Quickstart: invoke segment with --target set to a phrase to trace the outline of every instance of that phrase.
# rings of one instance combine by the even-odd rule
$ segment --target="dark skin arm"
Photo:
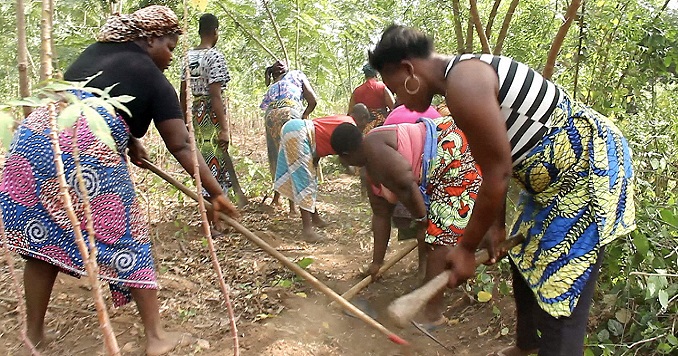
[[[140,140],[130,135],[128,142],[128,155],[132,163],[137,166],[142,168],[146,168],[146,167],[143,161],[144,159],[147,160],[149,159],[148,153],[143,145]]]
[[[375,195],[372,191],[368,186],[368,196],[372,212],[372,227],[374,243],[372,261],[367,272],[376,280],[378,270],[383,264],[388,244],[391,231],[391,219],[394,205],[389,203],[386,199]]]
[[[201,181],[203,186],[211,196],[211,201],[215,210],[223,212],[234,218],[238,218],[239,214],[231,202],[225,195],[221,187],[217,181],[212,175],[201,154],[194,155],[191,151],[189,140],[189,133],[183,119],[178,118],[161,121],[155,125],[171,154],[175,157],[186,171],[193,176],[194,172],[194,157],[197,156]]]
[[[209,91],[213,113],[216,117],[221,129],[218,135],[218,139],[220,148],[225,151],[228,149],[229,142],[230,140],[228,120],[225,113],[226,113],[222,96],[222,82],[216,82],[209,85]]]
[[[348,109],[347,112],[349,115],[351,111],[354,106],[355,106],[356,102],[354,95],[354,93],[352,93],[349,103]]]
[[[448,285],[453,288],[475,274],[474,253],[482,239],[491,227],[501,219],[505,212],[502,208],[505,202],[512,166],[510,146],[507,136],[505,123],[501,115],[497,99],[498,83],[497,75],[489,65],[477,60],[469,60],[458,63],[450,72],[447,79],[446,101],[452,115],[466,135],[475,159],[482,171],[483,181],[478,193],[473,212],[460,243],[446,256],[452,272]]]
[[[397,196],[398,200],[411,212],[414,218],[419,218],[427,215],[427,211],[417,183],[415,179],[410,165],[397,151],[397,146],[396,135],[394,131],[382,131],[375,132],[365,137],[364,142],[368,165],[366,165],[367,171],[369,175],[375,184],[380,184],[384,186]]]
[[[302,93],[304,98],[307,102],[307,106],[301,117],[305,120],[309,119],[310,114],[312,113],[315,108],[317,104],[317,97],[315,93],[308,80],[304,80],[302,86]]]

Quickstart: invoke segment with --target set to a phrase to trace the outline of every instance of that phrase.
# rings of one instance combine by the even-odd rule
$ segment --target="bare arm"
[[[310,84],[307,80],[304,80],[302,86],[302,93],[304,98],[307,102],[307,106],[302,116],[303,119],[308,119],[310,115],[316,107],[317,103],[317,97]]]
[[[356,101],[354,95],[354,93],[352,93],[348,106],[347,115],[350,114],[350,113],[355,105],[356,105]]]
[[[483,179],[470,220],[466,228],[461,246],[473,252],[489,228],[499,219],[503,219],[503,208],[512,169],[511,153],[505,123],[500,113],[499,104],[497,100],[498,82],[496,74],[489,65],[475,60],[458,63],[448,76],[448,87],[446,100],[451,113],[467,137],[472,153],[482,172]]]
[[[476,60],[469,60],[458,63],[448,75],[446,101],[451,114],[467,137],[472,153],[482,172],[483,180],[477,196],[473,212],[459,244],[452,249],[447,258],[452,270],[448,285],[453,287],[471,277],[475,271],[473,255],[480,242],[488,231],[505,213],[503,209],[512,168],[511,152],[505,124],[500,112],[499,104],[497,99],[498,87],[497,75],[489,65]]]
[[[221,128],[218,134],[218,141],[222,150],[227,150],[230,139],[229,134],[229,127],[222,95],[222,82],[216,82],[209,85],[209,93],[213,112]]]
[[[389,89],[387,88],[389,87],[384,87],[384,99],[387,107],[391,110],[394,108],[395,104],[395,100],[393,95]]]
[[[399,201],[411,212],[414,218],[424,217],[428,214],[416,180],[415,179],[410,165],[396,150],[397,143],[394,131],[384,131],[371,134],[365,138],[366,155],[368,155],[368,162],[367,169],[368,173],[374,180],[387,188],[397,196]]]

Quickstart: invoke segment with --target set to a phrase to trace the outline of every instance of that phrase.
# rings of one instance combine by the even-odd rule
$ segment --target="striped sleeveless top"
[[[491,65],[497,73],[499,81],[498,101],[500,105],[501,113],[505,120],[508,137],[510,142],[513,165],[519,163],[525,156],[550,130],[550,116],[557,105],[563,99],[564,93],[554,84],[526,65],[507,57],[484,54],[463,54],[455,57],[448,66],[445,73],[446,78],[452,67],[461,61],[475,58]]]

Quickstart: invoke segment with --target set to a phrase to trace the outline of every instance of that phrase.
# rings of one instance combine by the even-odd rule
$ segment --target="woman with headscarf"
[[[475,274],[474,253],[482,239],[488,246],[495,261],[498,254],[496,243],[505,238],[505,202],[510,175],[523,187],[516,224],[511,234],[522,233],[526,241],[510,251],[517,319],[517,345],[498,352],[504,355],[582,355],[590,304],[604,253],[605,245],[635,229],[634,191],[630,149],[622,133],[608,118],[570,97],[568,93],[523,63],[490,54],[446,56],[433,52],[433,39],[417,30],[392,24],[383,34],[381,39],[369,56],[370,62],[407,108],[419,111],[426,110],[435,94],[444,95],[450,112],[464,133],[483,175],[475,206],[463,236],[447,256],[451,275],[448,286],[454,287]]]
[[[362,132],[366,133],[375,127],[381,126],[384,122],[388,113],[394,106],[394,99],[391,92],[384,83],[377,80],[377,71],[367,62],[362,69],[366,80],[359,86],[355,88],[351,96],[349,104],[349,109],[360,103],[366,105],[370,112],[371,116],[371,120]]]
[[[59,141],[73,205],[82,226],[86,223],[81,193],[76,183],[72,139],[76,135],[80,162],[91,206],[100,278],[109,283],[114,306],[122,306],[133,299],[136,303],[145,330],[147,355],[158,355],[168,352],[185,339],[180,332],[165,332],[160,318],[157,294],[158,287],[147,226],[127,167],[126,149],[132,163],[143,167],[142,159],[149,157],[138,139],[145,135],[152,120],[168,148],[189,174],[194,172],[193,155],[189,146],[189,137],[175,90],[163,74],[170,62],[181,31],[176,15],[168,7],[151,5],[128,15],[112,15],[102,28],[95,43],[86,48],[64,74],[67,81],[81,81],[94,76],[86,86],[103,90],[110,87],[110,96],[128,95],[135,98],[126,104],[129,114],[119,109],[114,116],[101,106],[97,109],[110,129],[116,148],[112,149],[94,134],[83,114],[71,128],[59,132]],[[59,271],[78,277],[84,275],[83,259],[75,245],[73,228],[66,216],[60,195],[52,146],[48,136],[50,132],[48,108],[44,107],[35,110],[20,124],[6,162],[0,187],[0,203],[10,248],[27,259],[24,272],[28,335],[33,344],[45,343],[44,319],[53,285]],[[210,172],[203,159],[198,155],[200,177],[215,209],[236,218],[238,213]],[[71,91],[82,100],[93,96],[85,89]]]
[[[265,116],[266,138],[270,176],[275,180],[281,131],[282,126],[291,119],[302,119],[307,120],[317,105],[316,95],[311,86],[306,75],[300,70],[289,71],[286,63],[278,60],[272,65],[266,68],[265,75],[265,82],[268,88],[260,105],[261,110],[265,110]],[[279,194],[276,190],[273,199],[273,204],[279,204]],[[296,210],[290,200],[290,213]],[[306,108],[302,112],[303,100],[307,102]]]

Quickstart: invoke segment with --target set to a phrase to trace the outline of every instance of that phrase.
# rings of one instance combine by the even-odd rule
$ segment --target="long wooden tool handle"
[[[408,342],[389,330],[356,307],[344,299],[339,295],[297,264],[291,261],[285,256],[249,230],[233,219],[223,213],[219,213],[221,220],[227,223],[240,233],[267,253],[276,259],[299,276],[303,278],[315,288],[325,294],[345,309],[372,327],[378,330],[384,334],[392,341],[401,345],[408,345]],[[193,191],[171,176],[147,160],[143,160],[147,168],[171,184],[196,201],[198,200],[198,195]],[[212,206],[208,202],[204,202],[208,206]]]
[[[441,290],[446,287],[451,274],[451,270],[446,270],[435,277],[421,287],[397,299],[389,305],[388,310],[390,316],[399,327],[405,327],[414,316],[428,301],[432,297]],[[502,250],[509,250],[524,241],[524,236],[521,234],[517,234],[502,242],[499,247]],[[475,253],[475,261],[476,267],[490,260],[488,250],[482,250]]]
[[[416,248],[418,243],[416,239],[414,240],[407,241],[405,247],[400,250],[383,264],[377,273],[378,277],[386,271],[407,255]],[[344,293],[345,294],[340,295],[346,300],[350,300],[373,281],[372,275],[368,275],[363,279]]]

